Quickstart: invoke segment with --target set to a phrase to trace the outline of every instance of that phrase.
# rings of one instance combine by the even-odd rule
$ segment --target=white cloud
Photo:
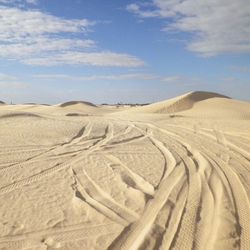
[[[132,73],[104,75],[94,75],[80,76],[76,76],[64,74],[41,74],[33,75],[33,78],[38,79],[55,80],[78,81],[99,81],[97,80],[106,81],[104,80],[111,81],[127,81],[125,80],[132,81],[153,81],[157,83],[161,82],[165,84],[177,85],[182,86],[190,86],[197,85],[201,84],[202,80],[198,78],[186,76],[181,76],[177,75],[173,76],[163,76],[154,74],[146,73],[139,73],[135,72],[137,73]]]
[[[0,80],[0,87],[6,89],[25,89],[29,87],[29,84],[21,82],[1,82]]]
[[[128,5],[127,5],[126,9],[130,12],[132,12],[138,15],[143,18],[152,17],[158,17],[159,15],[159,11],[157,10],[141,10],[140,5],[133,3]]]
[[[81,52],[71,51],[55,55],[48,55],[44,57],[38,57],[30,58],[22,60],[23,63],[29,65],[52,66],[60,65],[64,64],[73,65],[79,65],[79,64],[96,66],[113,67],[137,67],[145,65],[143,61],[135,57],[125,54],[121,54],[110,52],[93,52],[89,53]]]
[[[38,0],[0,0],[0,3],[7,4],[13,4],[18,3],[25,2],[29,4],[37,4],[38,2]]]
[[[32,4],[38,4],[38,0],[26,0],[27,3]]]
[[[52,38],[54,39],[43,37],[38,37],[36,38],[29,39],[25,40],[24,38],[23,43],[16,43],[0,44],[0,56],[6,57],[10,57],[14,58],[18,57],[26,57],[30,55],[33,55],[38,54],[42,52],[50,52],[61,51],[84,48],[89,48],[95,46],[95,42],[91,40],[68,39],[59,38]]]
[[[3,88],[16,88],[14,89],[27,88],[29,85],[25,83],[24,83],[18,79],[18,77],[10,75],[4,74],[5,73],[0,73],[0,87]]]
[[[0,0],[0,4],[6,5],[8,6],[12,6],[25,7],[25,5],[37,5],[39,0]]]
[[[250,73],[250,66],[231,66],[230,69],[234,71],[245,73]]]
[[[3,4],[12,4],[10,5],[15,4],[20,4],[24,2],[24,3],[36,5],[38,2],[38,0],[0,0],[0,3]]]
[[[14,76],[9,75],[2,73],[0,73],[0,82],[10,81],[14,81],[18,79]]]
[[[191,33],[193,35],[193,39],[187,44],[187,48],[204,56],[211,56],[228,53],[250,53],[250,7],[249,0],[204,0],[200,1],[194,0],[153,0],[152,3],[153,7],[145,7],[139,4],[131,4],[127,6],[127,10],[136,14],[141,17],[156,17],[168,20],[171,23],[165,27],[165,31],[174,30]]]
[[[179,82],[184,80],[184,78],[180,76],[170,76],[162,78],[162,81],[168,83],[174,83]]]
[[[179,86],[186,87],[197,86],[201,86],[205,83],[204,80],[196,77],[187,76],[175,75],[173,76],[169,76],[161,77],[160,80],[163,83]]]
[[[95,23],[85,19],[66,19],[58,17],[36,10],[28,10],[12,7],[0,6],[0,58],[13,59],[25,64],[29,65],[52,66],[65,64],[70,65],[84,64],[82,65],[105,66],[128,67],[136,67],[144,65],[143,61],[131,55],[112,52],[97,51],[95,40],[85,39],[74,38],[74,33],[78,36],[86,34]]]
[[[0,40],[10,42],[22,41],[24,39],[33,38],[39,35],[48,35],[57,34],[63,32],[77,33],[86,31],[94,23],[85,19],[69,20],[61,18],[48,14],[43,13],[39,11],[33,10],[24,10],[16,8],[0,6],[0,16],[1,20],[0,25]]]
[[[157,76],[150,74],[135,73],[131,74],[126,74],[106,75],[98,75],[80,76],[76,76],[61,74],[45,74],[35,75],[32,77],[36,78],[52,80],[56,80],[61,79],[59,80],[79,81],[88,81],[107,80],[111,81],[122,80],[153,80],[158,78]]]

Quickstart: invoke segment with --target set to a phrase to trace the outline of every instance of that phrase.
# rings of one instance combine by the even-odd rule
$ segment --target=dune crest
[[[213,118],[226,119],[230,118],[245,119],[250,119],[250,103],[236,100],[224,95],[219,94],[211,92],[195,91],[197,92],[191,92],[168,100],[155,103],[143,107],[135,108],[130,112],[154,114],[171,114],[173,115],[177,113],[177,116],[208,118],[208,119]]]
[[[81,105],[86,106],[97,107],[97,106],[90,102],[82,101],[68,101],[70,102],[66,102],[58,105],[61,107],[67,107],[75,105]]]
[[[148,105],[144,107],[139,108],[136,110],[140,112],[157,113],[175,113],[183,111],[190,109],[197,103],[208,99],[215,98],[225,98],[230,99],[227,96],[211,92],[197,91],[193,92],[190,92],[180,96],[174,98],[159,102]]]
[[[23,117],[24,118],[35,117],[37,118],[41,117],[37,114],[35,114],[28,112],[9,112],[11,113],[7,113],[3,115],[0,115],[0,119],[7,118]]]

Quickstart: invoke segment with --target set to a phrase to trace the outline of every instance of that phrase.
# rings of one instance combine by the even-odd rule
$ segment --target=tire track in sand
[[[237,232],[240,234],[240,245],[241,249],[248,249],[248,244],[250,241],[250,234],[249,236],[250,228],[250,224],[249,220],[250,212],[250,205],[248,197],[246,191],[239,178],[237,174],[233,171],[231,167],[228,166],[226,162],[217,157],[216,153],[212,152],[217,150],[215,148],[211,151],[203,147],[203,151],[205,155],[217,163],[217,167],[214,163],[212,166],[218,171],[216,172],[222,171],[225,177],[221,179],[223,185],[229,187],[231,194],[233,198],[235,206],[237,212],[236,219],[239,223]],[[166,133],[176,137],[177,140],[182,140],[181,137],[172,133],[156,127],[156,129],[160,130]],[[220,192],[216,194],[219,195]]]
[[[143,213],[140,219],[131,225],[125,228],[122,234],[110,245],[109,250],[114,250],[118,249],[123,250],[132,250],[137,249],[142,243],[152,226],[159,212],[162,208],[168,199],[171,193],[175,186],[183,180],[184,176],[184,170],[183,166],[177,164],[174,158],[170,152],[166,149],[167,155],[164,154],[168,162],[170,171],[169,172],[165,171],[165,175],[159,185],[156,191],[153,199],[149,200]],[[153,139],[156,145],[163,145],[158,143],[159,141],[153,137],[152,133],[149,132],[148,137]],[[168,158],[170,153],[172,157]],[[140,132],[142,130],[139,128]],[[165,149],[163,152],[165,153]]]
[[[2,195],[12,191],[18,188],[20,188],[24,186],[41,180],[49,176],[54,174],[59,171],[65,168],[71,167],[72,165],[77,163],[93,152],[99,149],[101,145],[103,145],[108,142],[112,137],[113,139],[113,126],[109,124],[105,129],[105,133],[101,140],[100,140],[92,146],[87,149],[86,150],[86,151],[80,153],[80,155],[77,155],[68,160],[63,163],[58,164],[52,167],[42,171],[39,173],[28,177],[19,181],[10,184],[0,188],[0,195]]]
[[[81,140],[87,136],[88,136],[91,131],[92,127],[91,123],[90,122],[86,124],[88,125],[83,126],[77,134],[76,136],[75,136],[67,142],[60,144],[50,148],[49,149],[27,159],[21,162],[15,163],[4,167],[0,169],[0,174],[4,174],[9,171],[16,168],[16,167],[20,167],[23,165],[21,164],[30,163],[34,161],[34,160],[38,160],[42,159],[48,155],[48,154],[53,152],[54,151],[59,150],[66,147],[70,145],[73,145]]]

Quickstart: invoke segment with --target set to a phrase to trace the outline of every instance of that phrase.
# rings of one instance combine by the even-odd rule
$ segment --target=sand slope
[[[87,107],[92,106],[90,107],[95,107],[97,106],[92,103],[84,101],[69,101],[71,102],[66,102],[58,105],[61,107],[77,106]]]
[[[60,104],[54,106],[59,107],[65,111],[68,111],[69,116],[86,115],[98,114],[100,115],[112,112],[114,112],[114,110],[110,110],[108,107],[98,106],[93,104],[89,102],[83,101],[72,101],[64,103]]]
[[[191,92],[175,98],[168,100],[156,103],[142,107],[136,108],[130,111],[140,113],[171,114],[175,114],[179,116],[211,118],[225,119],[226,118],[250,119],[250,103],[234,100],[226,96],[215,93],[198,91],[196,92]]]
[[[11,250],[45,250],[126,249],[154,250],[159,249],[193,249],[210,250],[225,249],[229,250],[242,249],[249,249],[250,243],[250,120],[235,114],[247,112],[248,104],[217,95],[205,94],[206,98],[190,93],[165,102],[177,111],[176,116],[155,112],[146,112],[150,107],[154,109],[161,104],[150,105],[146,107],[111,113],[104,109],[83,103],[73,103],[62,106],[24,105],[2,105],[0,109],[0,249]],[[84,114],[84,109],[93,112],[88,116],[68,116],[69,112]],[[233,119],[229,119],[233,111],[235,115]],[[207,113],[205,117],[200,116],[201,112]],[[137,110],[146,108],[142,113]],[[222,105],[217,112],[218,105]]]

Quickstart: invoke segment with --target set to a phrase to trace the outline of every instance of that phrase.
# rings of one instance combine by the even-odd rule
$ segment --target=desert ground
[[[206,92],[192,92],[172,99],[140,107],[130,107],[100,106],[85,102],[71,102],[55,105],[44,105],[32,104],[14,105],[0,104],[0,250],[50,250],[54,249],[71,250],[112,250],[147,250],[190,249],[213,250],[250,249],[250,103],[236,100],[218,94]]]

